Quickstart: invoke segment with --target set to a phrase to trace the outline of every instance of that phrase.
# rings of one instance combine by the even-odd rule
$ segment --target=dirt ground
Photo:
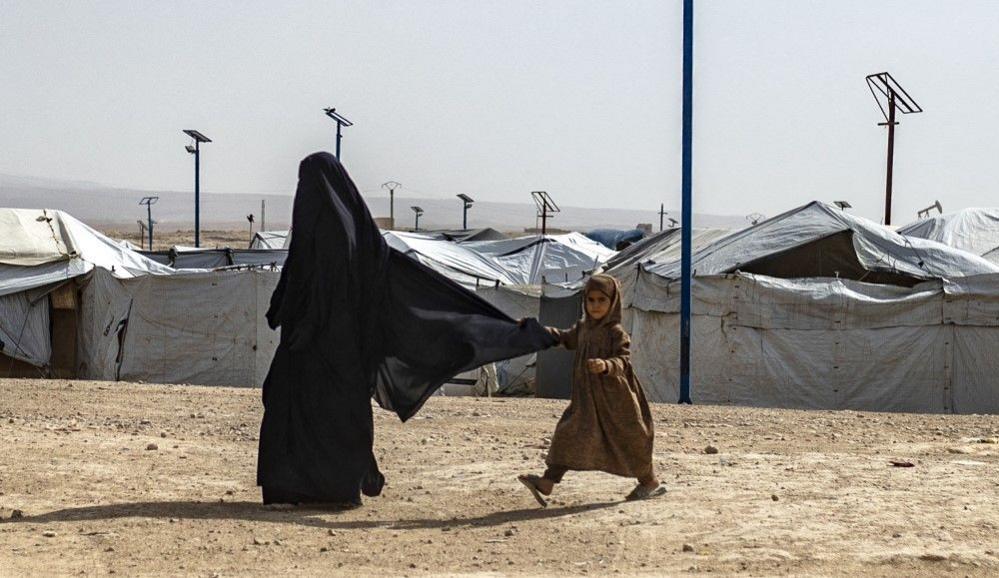
[[[224,248],[247,249],[252,237],[247,227],[242,229],[201,229],[200,240],[202,248]],[[162,230],[154,229],[154,250],[168,250],[175,245],[194,246],[194,230],[172,230],[165,228]],[[138,227],[131,229],[113,228],[100,231],[113,239],[129,241],[141,249],[148,249],[148,237],[140,238]]]
[[[997,575],[999,564],[999,416],[946,416],[662,405],[653,408],[657,430],[656,463],[670,493],[642,503],[622,502],[633,482],[597,473],[570,473],[548,509],[539,508],[514,475],[540,469],[547,439],[566,402],[525,399],[434,398],[407,424],[380,410],[376,410],[376,453],[389,482],[383,494],[353,511],[265,510],[254,485],[256,446],[261,409],[258,390],[70,381],[2,380],[0,384],[0,509],[0,575],[44,574],[193,575],[654,575],[698,574],[795,575]],[[915,467],[892,467],[888,460],[909,460]]]

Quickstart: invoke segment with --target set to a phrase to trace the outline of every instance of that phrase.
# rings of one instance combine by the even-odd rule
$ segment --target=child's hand
[[[586,362],[588,371],[593,374],[602,374],[606,372],[607,368],[607,364],[605,360],[601,359],[588,359]]]

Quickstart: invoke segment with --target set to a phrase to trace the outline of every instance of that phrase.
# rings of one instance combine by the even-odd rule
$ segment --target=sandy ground
[[[202,229],[200,235],[201,247],[206,248],[228,248],[243,249],[248,248],[252,237],[248,227],[241,229]],[[184,230],[154,229],[154,250],[168,250],[175,245],[194,246],[194,230]],[[133,229],[111,228],[100,231],[113,239],[126,240],[143,249],[148,249],[148,237],[140,238],[138,228]]]
[[[546,440],[565,402],[521,399],[435,398],[407,425],[378,409],[376,452],[389,481],[383,495],[352,511],[268,510],[259,505],[254,479],[257,432],[261,411],[258,390],[88,382],[0,380],[0,509],[0,518],[20,509],[24,517],[0,521],[0,574],[237,575],[551,575],[574,574],[666,575],[699,573],[763,575],[996,575],[999,571],[999,458],[998,416],[941,416],[656,405],[656,464],[670,491],[666,496],[635,504],[621,501],[633,482],[598,473],[570,473],[550,508],[540,509],[514,476],[523,471],[540,471]],[[911,461],[912,468],[891,467],[890,459]]]

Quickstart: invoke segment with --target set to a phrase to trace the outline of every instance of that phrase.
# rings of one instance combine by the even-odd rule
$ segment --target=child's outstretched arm
[[[578,344],[578,330],[579,326],[578,323],[566,330],[563,330],[552,327],[546,327],[546,330],[557,340],[560,345],[569,350],[575,350]]]

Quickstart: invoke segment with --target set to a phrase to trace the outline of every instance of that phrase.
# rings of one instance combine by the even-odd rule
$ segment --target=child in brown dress
[[[648,498],[665,492],[654,472],[652,458],[654,431],[650,410],[642,388],[630,362],[630,338],[621,325],[621,305],[620,288],[616,278],[604,275],[594,275],[588,282],[584,291],[585,311],[583,319],[568,330],[549,329],[563,347],[575,351],[571,400],[556,427],[546,461],[547,468],[543,476],[529,474],[518,477],[542,506],[547,506],[546,498],[568,470],[595,470],[638,479],[638,485],[625,499],[632,500]]]

